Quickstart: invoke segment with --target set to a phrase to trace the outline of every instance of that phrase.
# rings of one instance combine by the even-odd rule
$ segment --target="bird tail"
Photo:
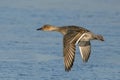
[[[104,39],[102,35],[95,35],[95,39],[102,41],[104,41]]]

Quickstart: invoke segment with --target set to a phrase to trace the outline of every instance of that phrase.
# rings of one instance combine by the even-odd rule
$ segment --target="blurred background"
[[[120,29],[120,0],[0,0],[0,80],[34,80],[32,79],[39,80],[119,80],[120,78],[120,39],[119,35]],[[63,36],[61,34],[52,32],[42,32],[35,30],[45,24],[49,24],[59,26],[70,25],[74,25],[81,26],[88,29],[97,34],[102,34],[106,40],[104,42],[92,41],[92,52],[88,63],[84,64],[81,59],[78,48],[76,52],[76,58],[72,70],[68,73],[64,71],[62,44],[62,40]]]

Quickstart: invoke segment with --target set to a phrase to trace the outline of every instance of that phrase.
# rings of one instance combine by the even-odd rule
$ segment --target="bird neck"
[[[51,31],[58,31],[59,29],[60,28],[56,26],[52,26]]]

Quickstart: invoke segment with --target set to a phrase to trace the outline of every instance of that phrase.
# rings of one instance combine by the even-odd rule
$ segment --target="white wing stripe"
[[[79,48],[81,55],[81,56],[83,60],[83,55],[80,45]]]
[[[81,39],[86,33],[85,33],[83,34],[82,34],[80,38],[76,41],[75,45],[79,44],[78,43]]]

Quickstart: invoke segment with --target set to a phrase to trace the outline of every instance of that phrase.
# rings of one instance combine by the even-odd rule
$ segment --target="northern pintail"
[[[86,29],[82,27],[71,25],[73,26],[65,26],[59,27],[51,25],[45,25],[42,27],[37,29],[37,30],[48,31],[56,31],[62,33],[64,37],[63,38],[63,51],[64,61],[65,71],[70,71],[73,65],[73,64],[75,57],[76,45],[80,46],[79,47],[80,52],[83,62],[87,62],[89,58],[91,51],[91,47],[90,40],[97,40],[104,41],[104,40],[103,36],[99,35],[97,35]]]

